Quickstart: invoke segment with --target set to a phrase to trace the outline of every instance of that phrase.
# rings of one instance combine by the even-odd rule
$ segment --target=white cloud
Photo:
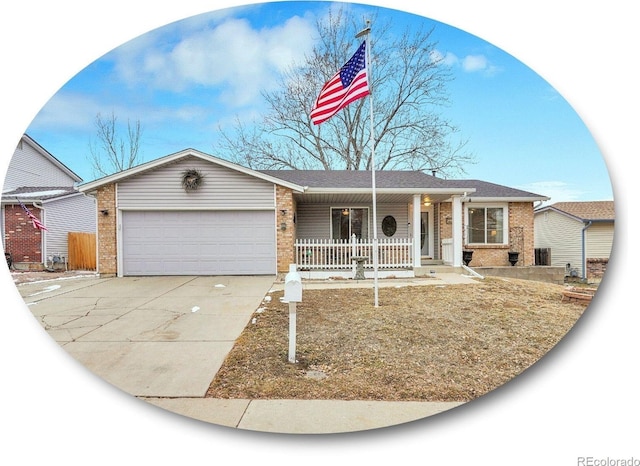
[[[227,19],[214,27],[201,29],[180,38],[172,43],[157,40],[159,36],[153,33],[130,44],[114,55],[117,60],[116,68],[121,79],[135,85],[142,84],[179,93],[192,85],[224,88],[221,98],[225,102],[243,105],[258,97],[261,91],[273,85],[275,76],[294,61],[301,60],[313,45],[313,24],[301,17],[293,17],[280,26],[258,30],[253,29],[248,21],[239,19]]]
[[[519,189],[549,197],[549,201],[544,202],[545,205],[549,205],[558,202],[567,202],[580,200],[584,194],[584,190],[580,190],[563,181],[539,181],[516,187]]]
[[[462,69],[466,72],[474,72],[478,71],[487,70],[488,64],[486,57],[482,55],[468,55],[462,59]]]
[[[434,50],[431,54],[432,61],[435,62],[440,61],[443,65],[451,67],[455,66],[459,63],[459,59],[453,53],[449,52],[443,53],[438,50]]]
[[[93,125],[96,115],[100,110],[100,106],[93,97],[80,94],[72,94],[61,92],[57,92],[40,111],[34,120],[34,128],[38,129],[55,128],[65,127],[71,129],[86,129]]]
[[[499,71],[498,67],[490,63],[487,57],[483,55],[468,55],[462,58],[461,58],[450,52],[443,53],[436,50],[432,54],[434,60],[441,60],[442,64],[451,67],[460,67],[465,73],[475,73],[480,72],[486,75],[493,75]]]
[[[148,105],[129,107],[124,104],[116,104],[112,101],[104,102],[99,100],[99,96],[92,96],[61,91],[54,95],[40,111],[30,126],[36,130],[64,129],[88,131],[93,133],[96,115],[100,112],[104,118],[109,118],[112,112],[120,122],[126,124],[127,120],[141,120],[144,126],[165,121],[184,121],[189,122],[201,120],[207,116],[207,109],[201,106],[185,105],[176,108]]]

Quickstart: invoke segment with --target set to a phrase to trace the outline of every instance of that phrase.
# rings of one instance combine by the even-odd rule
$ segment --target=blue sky
[[[231,122],[235,117],[250,118],[263,110],[259,92],[274,89],[277,74],[303,56],[313,45],[314,21],[327,13],[330,2],[276,2],[219,10],[171,23],[130,40],[80,69],[42,107],[25,131],[88,182],[95,177],[87,161],[89,144],[94,137],[94,118],[97,113],[107,116],[113,112],[120,122],[140,120],[143,127],[141,155],[147,161],[190,147],[214,154],[217,127]],[[459,177],[481,179],[522,189],[551,197],[551,202],[577,200],[604,200],[613,198],[610,178],[602,154],[581,118],[555,89],[525,64],[487,41],[448,25],[419,15],[373,6],[350,4],[364,18],[375,8],[380,8],[379,16],[391,16],[400,29],[406,24],[436,26],[432,38],[455,78],[448,86],[451,104],[444,112],[460,130],[459,137],[469,140],[467,149],[476,156],[478,163],[467,167],[467,174]]]

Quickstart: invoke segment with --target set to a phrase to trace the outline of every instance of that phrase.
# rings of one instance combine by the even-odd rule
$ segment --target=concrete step
[[[414,267],[414,273],[416,277],[424,276],[428,276],[439,273],[464,273],[463,269],[461,267],[457,267],[446,265],[438,264],[424,265],[424,264],[420,267]]]

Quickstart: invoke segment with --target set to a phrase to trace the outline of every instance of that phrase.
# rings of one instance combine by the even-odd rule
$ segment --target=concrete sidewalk
[[[98,376],[129,394],[174,413],[223,426],[267,432],[312,434],[360,431],[400,424],[423,418],[456,407],[459,403],[346,401],[312,400],[229,400],[204,398],[208,387],[236,340],[269,293],[282,288],[283,284],[274,281],[274,277],[190,277],[172,277],[80,278],[29,283],[17,287],[26,304],[50,335],[73,357]],[[443,286],[454,283],[479,283],[471,278],[452,273],[417,279],[379,279],[379,287],[425,286],[430,285]],[[324,280],[303,282],[303,289],[359,287],[373,287],[373,280]]]
[[[465,403],[449,402],[404,402],[370,401],[318,400],[256,400],[236,399],[232,400],[207,398],[191,399],[144,398],[148,402],[172,412],[184,415],[191,418],[219,425],[248,430],[272,433],[301,434],[326,434],[355,432],[393,426],[425,418],[454,408]]]

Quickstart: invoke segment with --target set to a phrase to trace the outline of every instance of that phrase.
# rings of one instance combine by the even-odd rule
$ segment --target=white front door
[[[421,257],[433,258],[433,224],[432,220],[433,210],[431,206],[422,207],[420,217],[420,237]]]

